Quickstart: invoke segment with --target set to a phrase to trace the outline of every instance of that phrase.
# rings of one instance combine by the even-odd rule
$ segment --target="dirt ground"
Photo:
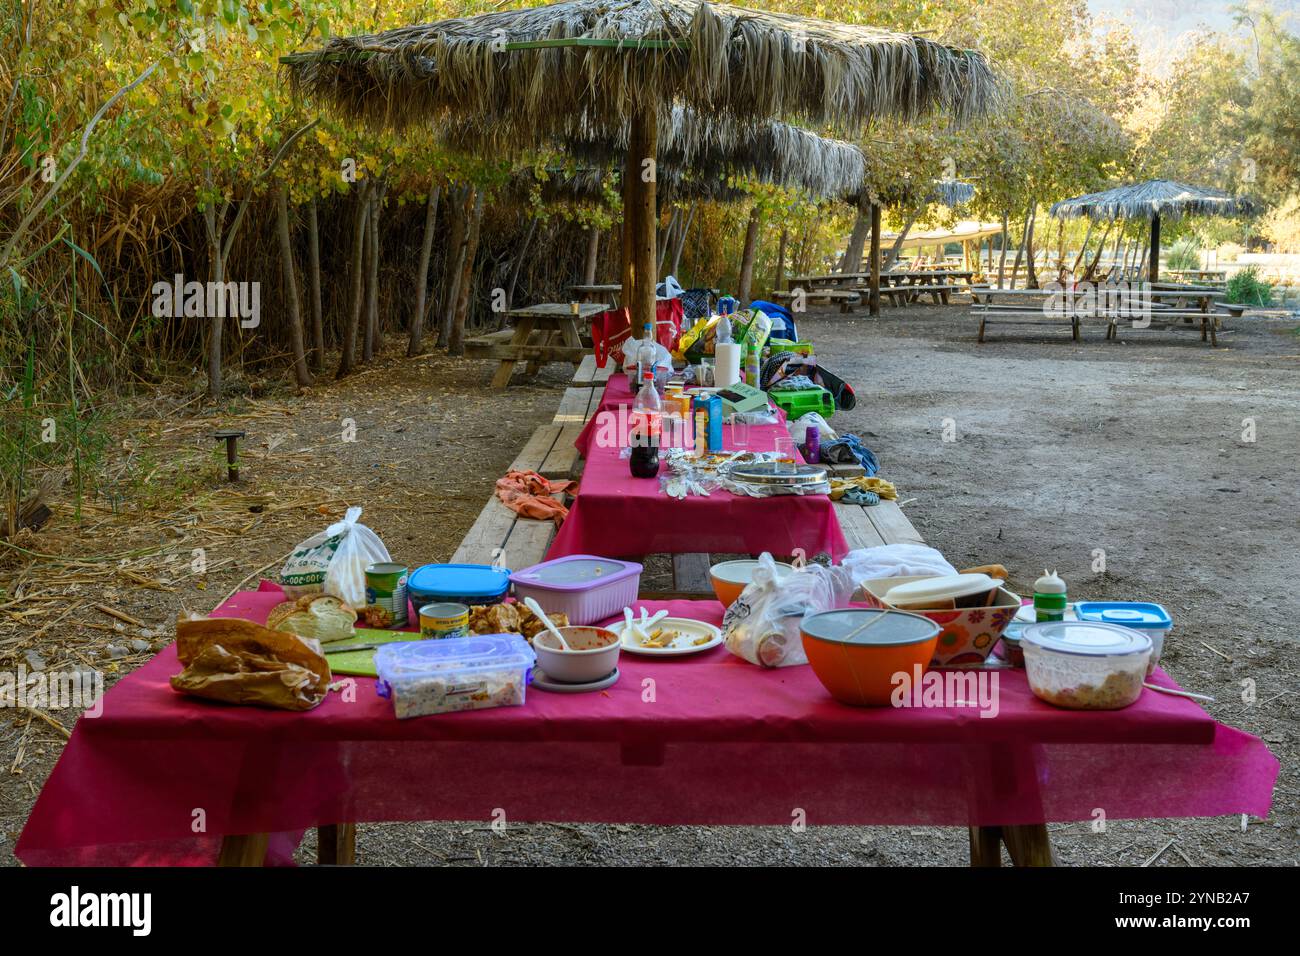
[[[1218,698],[1208,709],[1218,719],[1262,737],[1283,764],[1268,820],[1240,819],[1112,821],[1102,835],[1079,823],[1050,828],[1061,863],[1082,865],[1169,865],[1300,865],[1300,785],[1294,583],[1300,576],[1297,457],[1300,446],[1300,343],[1295,319],[1237,319],[1213,350],[1189,330],[1125,332],[1120,343],[1103,342],[1097,329],[1076,345],[1066,333],[996,326],[981,346],[965,308],[923,307],[871,318],[822,312],[800,321],[802,336],[816,341],[820,362],[854,384],[860,404],[832,420],[837,430],[858,432],[874,450],[916,527],[957,566],[1001,562],[1011,570],[1011,587],[1025,591],[1044,567],[1058,568],[1076,598],[1152,599],[1164,604],[1176,619],[1163,664],[1184,687]],[[120,678],[165,644],[178,609],[207,610],[231,591],[275,570],[292,546],[356,503],[396,556],[412,565],[448,559],[490,494],[492,485],[537,425],[549,422],[572,370],[557,365],[503,397],[487,390],[490,363],[427,357],[408,361],[388,342],[388,359],[341,383],[327,382],[296,396],[279,383],[249,383],[248,394],[204,411],[192,389],[161,389],[117,408],[105,481],[110,493],[85,504],[81,527],[63,501],[49,526],[0,548],[0,667],[96,668]],[[966,832],[940,828],[673,828],[634,826],[513,825],[500,836],[484,822],[368,825],[359,828],[358,857],[363,864],[965,864]],[[0,860],[13,865],[13,844],[59,752],[72,714],[13,711],[0,715]],[[210,431],[223,426],[245,430],[240,483],[228,486]],[[1243,702],[1244,681],[1254,682],[1254,703]]]

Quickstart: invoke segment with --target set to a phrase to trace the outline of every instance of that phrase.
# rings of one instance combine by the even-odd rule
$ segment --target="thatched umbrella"
[[[624,169],[624,248],[633,251],[624,264],[623,279],[637,322],[653,323],[656,271],[655,182],[643,163],[656,157],[660,127],[670,124],[671,106],[681,102],[714,117],[756,120],[796,117],[855,128],[884,116],[907,120],[937,109],[962,120],[985,111],[997,96],[997,85],[984,56],[918,37],[833,22],[690,0],[576,0],[537,8],[494,12],[364,36],[331,39],[324,49],[285,58],[294,87],[329,102],[348,115],[376,126],[400,127],[415,122],[441,122],[453,115],[472,122],[508,124],[503,134],[527,144],[563,134],[573,112],[580,113],[602,129],[629,129]]]
[[[1169,180],[1157,179],[1141,183],[1118,187],[1057,202],[1050,209],[1050,214],[1058,218],[1127,219],[1147,219],[1151,225],[1149,279],[1153,282],[1158,280],[1161,219],[1177,219],[1184,215],[1234,216],[1253,214],[1259,208],[1254,200],[1229,194],[1220,190],[1187,185]]]

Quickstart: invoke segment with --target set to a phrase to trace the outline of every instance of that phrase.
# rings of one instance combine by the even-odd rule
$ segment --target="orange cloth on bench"
[[[523,517],[545,520],[553,519],[558,526],[569,513],[564,504],[550,496],[562,492],[577,493],[577,484],[569,480],[551,481],[533,471],[511,471],[496,482],[496,496],[507,506]]]

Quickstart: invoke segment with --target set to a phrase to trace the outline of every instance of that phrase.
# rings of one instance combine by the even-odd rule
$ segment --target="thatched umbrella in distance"
[[[1149,269],[1149,280],[1153,282],[1158,280],[1161,218],[1176,219],[1184,215],[1232,216],[1253,214],[1259,208],[1253,199],[1235,196],[1220,190],[1186,185],[1171,180],[1155,179],[1060,201],[1051,206],[1050,214],[1058,218],[1127,219],[1145,219],[1150,221],[1151,231]]]
[[[532,145],[561,133],[575,111],[606,128],[630,129],[624,168],[624,233],[629,239],[622,277],[636,322],[653,323],[656,276],[655,179],[647,162],[656,158],[659,131],[677,102],[692,106],[709,116],[758,121],[787,117],[857,129],[878,118],[910,119],[939,109],[962,121],[988,109],[999,93],[984,56],[918,37],[827,21],[690,0],[573,0],[542,7],[494,12],[364,36],[331,39],[324,49],[283,58],[295,88],[331,103],[343,113],[373,125],[399,128],[414,122],[441,122],[451,116],[507,125],[502,134]]]

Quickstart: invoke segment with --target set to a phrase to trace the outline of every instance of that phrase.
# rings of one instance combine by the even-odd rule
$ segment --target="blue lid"
[[[1119,625],[1139,629],[1166,629],[1172,627],[1171,617],[1161,605],[1141,602],[1079,602],[1075,608],[1078,619]]]
[[[485,598],[495,598],[505,593],[509,585],[510,570],[487,565],[471,564],[430,564],[418,568],[409,576],[407,585],[409,593],[436,598]]]

